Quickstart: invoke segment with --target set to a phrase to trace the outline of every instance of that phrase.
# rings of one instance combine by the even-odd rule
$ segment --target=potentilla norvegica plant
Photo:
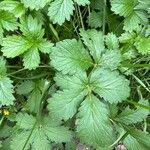
[[[73,150],[79,149],[104,150],[149,150],[150,148],[150,107],[149,103],[150,95],[150,27],[149,19],[150,13],[150,0],[61,0],[1,0],[0,3],[0,149],[5,150]]]

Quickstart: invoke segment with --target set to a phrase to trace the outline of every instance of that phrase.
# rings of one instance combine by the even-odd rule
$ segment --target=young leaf
[[[114,139],[113,129],[110,122],[109,121],[108,115],[108,111],[105,105],[101,102],[93,95],[89,95],[81,105],[80,109],[79,107],[79,112],[77,116],[78,117],[77,122],[77,133],[83,143],[94,146],[96,148],[100,146],[101,147],[107,147],[113,143]]]
[[[11,105],[12,105],[14,100],[15,100],[14,96],[11,94],[14,92],[13,89],[12,81],[7,77],[3,77],[1,78],[0,76],[0,105],[8,105],[6,106]]]
[[[82,44],[74,39],[70,40],[69,39],[57,43],[56,46],[57,47],[54,47],[50,56],[51,58],[51,63],[58,71],[62,71],[63,74],[67,74],[67,73],[71,74],[75,74],[76,73],[87,69],[91,66],[92,62],[92,61],[88,53],[85,49]]]
[[[32,45],[32,43],[28,43],[24,38],[19,36],[13,35],[14,36],[9,36],[5,38],[3,38],[3,42],[2,44],[3,48],[2,49],[3,55],[9,58],[13,58],[22,54],[29,49]]]
[[[111,103],[116,103],[120,102],[124,100],[128,97],[130,92],[129,81],[122,76],[116,71],[113,71],[113,72],[109,70],[100,68],[98,68],[91,74],[90,83],[93,87],[94,92],[98,94],[102,97],[105,99],[103,100],[109,101]]]
[[[27,51],[24,55],[23,62],[24,60],[23,66],[24,64],[24,67],[30,70],[35,69],[36,69],[36,68],[40,63],[40,59],[39,52],[37,48],[31,48],[31,49]]]
[[[68,20],[70,20],[70,15],[74,14],[73,13],[74,8],[73,1],[71,0],[57,0],[53,1],[50,5],[48,14],[50,17],[50,18],[53,22],[54,23],[59,23],[57,24],[62,25],[65,21],[66,20],[70,21]]]
[[[38,22],[37,18],[33,18],[30,14],[28,17],[22,17],[20,20],[21,25],[20,23],[20,29],[23,33],[23,35],[30,39],[37,37],[35,38],[37,39],[35,39],[31,42],[36,42],[37,40],[42,38],[44,34],[44,30],[42,28],[42,24]]]

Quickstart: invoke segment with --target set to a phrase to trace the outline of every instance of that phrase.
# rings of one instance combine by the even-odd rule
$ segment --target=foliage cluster
[[[61,150],[76,150],[77,142],[84,144],[97,150],[113,150],[121,141],[128,150],[150,150],[150,106],[149,102],[150,98],[150,16],[150,0],[38,0],[0,0],[0,149],[5,150],[48,150],[52,149]]]

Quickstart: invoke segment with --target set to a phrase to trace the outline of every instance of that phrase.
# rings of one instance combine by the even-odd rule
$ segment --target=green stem
[[[38,122],[35,122],[29,135],[22,149],[22,150],[26,150],[25,149],[31,136],[34,130],[37,123]]]
[[[56,37],[57,41],[60,41],[60,39],[58,35],[58,33],[55,29],[51,23],[50,22],[49,26],[55,37]]]
[[[139,68],[150,67],[150,64],[122,64],[123,67],[135,68]]]
[[[77,6],[80,18],[81,25],[83,29],[85,29],[84,26],[83,20],[80,8],[81,7]]]

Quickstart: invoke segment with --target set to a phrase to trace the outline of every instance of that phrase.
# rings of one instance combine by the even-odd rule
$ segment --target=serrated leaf
[[[135,45],[139,53],[144,54],[142,55],[150,54],[150,37],[144,38],[146,37],[138,37],[135,43]]]
[[[16,116],[17,126],[19,126],[19,128],[23,129],[28,130],[32,129],[35,123],[36,123],[36,119],[31,115],[20,113]]]
[[[100,95],[100,96],[104,98],[104,100],[109,101],[111,103],[117,103],[122,101],[126,99],[129,95],[130,91],[129,82],[128,80],[123,77],[125,76],[119,75],[120,74],[116,71],[111,71],[106,69],[98,68],[91,74],[90,82],[93,87],[93,91]]]
[[[130,135],[128,135],[124,140],[124,144],[127,149],[132,150],[148,150],[147,147],[146,147],[142,144],[138,142],[135,138]]]
[[[74,39],[70,40],[69,39],[57,43],[56,46],[57,47],[54,47],[50,56],[51,58],[51,63],[57,70],[62,72],[64,74],[68,74],[66,73],[72,74],[76,74],[74,73],[80,72],[87,69],[91,66],[92,62],[92,61],[88,53],[85,49],[82,44]]]
[[[47,140],[47,136],[45,136],[44,132],[41,130],[37,130],[32,134],[34,135],[33,139],[32,148],[34,150],[51,150],[52,148],[50,141]]]
[[[19,150],[22,150],[24,147],[24,150],[28,150],[30,146],[29,143],[27,143],[25,149],[24,146],[27,140],[30,135],[30,131],[27,132],[23,132],[19,134],[18,134],[14,137],[13,138],[13,139],[10,144],[12,144],[10,146],[11,150],[17,150],[15,149]]]
[[[13,101],[15,100],[14,96],[11,94],[14,92],[13,89],[12,81],[7,77],[4,77],[0,78],[0,105],[7,105],[5,106],[13,105]]]
[[[51,53],[52,49],[52,48],[54,44],[48,41],[47,42],[44,38],[44,41],[43,39],[39,45],[39,50],[43,53],[47,54]]]
[[[47,3],[51,1],[52,0],[21,0],[21,1],[24,5],[26,8],[30,8],[31,10],[35,9],[36,10],[42,9]]]
[[[72,76],[60,74],[61,73],[56,74],[56,77],[54,78],[56,82],[57,85],[60,86],[61,89],[64,89],[71,90],[69,89],[73,90],[77,90],[81,91],[85,89],[87,84],[88,84],[88,80],[87,76],[85,72],[82,72],[78,73]]]
[[[2,1],[0,4],[0,9],[11,12],[12,13],[16,16],[14,17],[20,17],[25,13],[25,9],[22,3],[19,2],[14,0],[4,0],[6,1]]]
[[[108,49],[115,49],[113,50],[119,49],[119,43],[118,39],[115,34],[111,33],[108,33],[105,38],[106,46],[107,44]]]
[[[126,17],[124,21],[124,25],[123,29],[130,32],[134,30],[137,30],[139,27],[140,22],[141,24],[141,19],[135,12],[133,13],[129,16],[127,18]]]
[[[30,15],[26,17],[22,17],[20,20],[21,24],[20,25],[20,29],[23,33],[23,35],[27,37],[28,39],[37,38],[32,41],[33,42],[37,42],[37,40],[42,38],[44,34],[44,30],[42,28],[42,24],[38,22],[37,18],[34,18]]]
[[[8,30],[9,31],[13,31],[17,29],[18,27],[17,18],[15,18],[15,16],[9,12],[1,10],[0,11],[0,17],[1,15],[0,19],[0,23],[4,29]]]
[[[120,65],[121,59],[121,54],[119,50],[108,50],[102,55],[101,60],[102,61],[98,64],[104,68],[107,68],[108,70],[108,68],[112,70],[118,69],[116,68]]]
[[[39,52],[37,48],[31,48],[31,49],[27,51],[24,55],[23,59],[24,63],[23,62],[24,67],[30,70],[35,69],[36,69],[36,66],[37,68],[40,63],[40,56]]]
[[[3,55],[9,58],[13,58],[20,55],[21,54],[22,54],[29,49],[32,45],[32,43],[28,43],[25,39],[19,36],[13,35],[15,36],[9,36],[5,38],[3,38],[3,42],[2,45],[3,47],[1,51],[3,52]]]
[[[111,7],[112,5],[111,10],[113,11],[117,14],[120,14],[118,15],[126,17],[132,14],[137,1],[138,0],[112,0],[111,3]]]
[[[65,20],[69,21],[70,19],[70,15],[74,14],[73,13],[74,8],[73,1],[71,0],[57,0],[53,1],[50,5],[50,6],[48,10],[49,11],[48,14],[50,17],[50,18],[53,22],[54,23],[59,23],[57,24],[62,25],[65,21]]]
[[[90,14],[89,18],[88,16],[89,24],[92,28],[97,28],[102,26],[103,20],[103,13],[102,12],[98,12],[92,11]]]
[[[83,99],[86,94],[86,92],[84,91],[73,91],[66,90],[62,91],[59,91],[52,96],[53,97],[49,99],[49,103],[48,108],[50,112],[51,115],[57,118],[67,120],[70,118],[72,118],[77,111],[79,105]]]
[[[103,147],[107,147],[113,143],[114,139],[113,129],[110,122],[109,121],[108,115],[108,111],[105,105],[100,101],[93,95],[89,95],[82,103],[80,108],[79,109],[77,124],[77,133],[81,140],[81,142],[83,142],[89,145],[91,145],[95,147],[96,148],[100,146]]]
[[[146,109],[141,108],[141,106],[139,109],[139,107],[136,109],[130,109],[129,107],[125,107],[127,108],[121,112],[115,119],[115,120],[120,122],[123,123],[128,124],[126,125],[135,123],[140,122],[141,122],[145,119],[147,118],[147,117],[150,113],[150,111]],[[148,101],[144,100],[139,102],[141,105],[141,103],[145,105],[148,105],[149,104]]]
[[[86,30],[80,30],[80,34],[82,37],[82,39],[84,43],[88,48],[96,63],[98,63],[100,61],[101,53],[105,50],[104,43],[104,38],[102,32],[99,32],[93,29],[94,30],[90,30],[84,31]]]
[[[72,138],[71,131],[68,130],[68,128],[62,126],[60,127],[51,127],[48,125],[46,125],[43,130],[44,130],[45,133],[50,140],[56,142],[56,143],[69,142],[71,139]]]
[[[86,6],[84,5],[89,5],[90,3],[90,1],[88,0],[74,0],[74,2],[75,2],[79,5]]]
[[[51,141],[58,142],[69,142],[72,137],[71,131],[68,130],[68,128],[62,126],[58,126],[56,123],[48,123],[50,122],[47,117],[41,120],[41,122],[37,122],[36,118],[31,115],[25,114],[20,114],[19,119],[17,119],[17,125],[20,125],[20,128],[19,133],[16,134],[11,143],[11,149],[14,150],[20,150],[24,149],[26,150],[31,146],[33,150],[49,150],[51,147]],[[21,138],[19,144],[17,144],[17,140],[20,138]],[[51,120],[51,122],[55,121],[53,120]],[[23,137],[22,139],[21,137],[22,135]],[[40,142],[40,146],[39,144]]]
[[[124,126],[125,130],[129,133],[129,137],[126,138],[128,139],[125,139],[125,142],[127,147],[132,147],[128,144],[131,144],[131,142],[135,142],[133,144],[133,150],[137,150],[134,148],[138,148],[140,150],[141,146],[143,148],[142,150],[146,150],[150,149],[150,143],[149,138],[150,140],[150,134],[142,131],[140,130],[138,130],[134,128],[126,126]],[[131,141],[129,143],[129,138],[130,138]],[[138,143],[138,145],[134,145],[136,144]]]

